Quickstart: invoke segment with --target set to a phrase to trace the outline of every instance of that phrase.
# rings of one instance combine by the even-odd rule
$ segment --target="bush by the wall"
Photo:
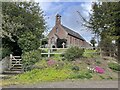
[[[108,65],[110,69],[118,71],[120,71],[120,65],[116,63],[109,63]]]
[[[70,47],[69,50],[68,48],[64,54],[64,56],[68,61],[72,61],[76,59],[77,58],[79,58],[83,56],[84,50],[85,49],[81,49],[78,47]]]
[[[23,66],[25,71],[30,70],[31,70],[32,65],[33,65],[38,61],[41,59],[41,51],[39,50],[32,50],[34,51],[24,52],[22,55]]]
[[[1,55],[2,57],[3,58],[10,55],[11,51],[8,47],[4,48],[0,48],[1,51],[0,55],[1,53],[0,57]]]

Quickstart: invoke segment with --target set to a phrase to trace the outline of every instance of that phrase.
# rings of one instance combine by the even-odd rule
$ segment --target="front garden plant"
[[[74,46],[76,47],[71,47],[65,51],[67,52],[64,53],[64,57],[67,59],[65,60],[72,61],[83,56],[84,50],[85,49],[79,49],[81,48]]]
[[[120,64],[116,63],[108,63],[108,67],[113,70],[116,71],[120,71]]]

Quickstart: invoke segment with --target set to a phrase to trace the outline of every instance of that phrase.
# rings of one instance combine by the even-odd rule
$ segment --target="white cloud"
[[[76,11],[79,11],[82,15],[84,17],[87,19],[89,19],[89,15],[88,12],[90,12],[91,8],[91,2],[87,2],[81,3],[79,1],[79,5],[77,2],[77,4],[69,3],[65,2],[67,3],[62,3],[58,2],[58,3],[53,2],[55,3],[51,2],[40,2],[40,5],[44,12],[45,12],[46,16],[46,20],[50,29],[54,26],[55,22],[55,16],[57,13],[61,14],[62,18],[62,24],[73,30],[77,32],[81,35],[88,41],[90,41],[91,37],[93,36],[90,31],[85,30],[85,27],[81,26],[80,22],[81,23],[83,23],[83,22],[80,17]],[[79,22],[79,23],[77,22],[78,20]]]
[[[45,11],[47,11],[51,5],[51,3],[39,2],[41,8]]]

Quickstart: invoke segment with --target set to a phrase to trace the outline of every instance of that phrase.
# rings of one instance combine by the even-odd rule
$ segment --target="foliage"
[[[36,34],[35,36],[32,32],[28,31],[30,32],[25,32],[25,33],[21,35],[18,41],[18,43],[22,49],[24,53],[25,52],[29,52],[29,51],[38,49],[39,45],[40,47],[40,42],[38,38],[36,38]]]
[[[1,52],[0,55],[1,53],[2,58],[3,58],[10,55],[11,51],[8,47],[4,48],[0,48]]]
[[[35,63],[35,66],[34,64],[33,68],[40,69],[50,68],[50,67],[58,69],[63,69],[65,63],[62,61],[52,59],[48,59],[48,60],[43,59],[43,60],[38,61],[40,62]]]
[[[5,42],[5,45],[2,46],[9,45],[11,49],[12,48],[16,47],[13,45],[11,45],[11,43],[16,44],[17,44],[18,47],[19,45],[22,50],[23,48],[23,51],[31,51],[29,50],[38,48],[39,40],[41,37],[41,36],[45,29],[46,28],[45,23],[43,12],[40,8],[39,4],[34,2],[3,2],[2,5],[2,21],[3,19],[2,28],[3,35],[2,38],[3,38],[2,42]],[[8,41],[10,42],[7,42]],[[16,43],[13,43],[14,42]]]
[[[12,41],[7,37],[3,37],[2,40],[2,48],[8,48],[9,49],[11,54],[18,56],[21,55],[22,51],[18,44],[16,43],[18,42]],[[14,38],[16,38],[15,35]]]
[[[46,60],[42,59],[43,60],[40,60],[33,65],[32,69],[44,69],[48,67]]]
[[[101,62],[100,60],[96,60],[96,62],[98,65],[102,63]]]
[[[42,58],[42,59],[35,63],[32,70],[30,71],[25,72],[21,74],[15,76],[11,76],[13,77],[7,80],[3,80],[2,84],[4,85],[17,84],[24,84],[28,83],[29,84],[33,84],[41,82],[54,81],[59,81],[69,79],[87,79],[98,80],[105,79],[103,80],[112,79],[116,79],[118,78],[117,73],[118,72],[113,72],[113,71],[106,67],[107,66],[107,62],[106,60],[102,60],[100,66],[102,66],[102,68],[104,68],[106,72],[103,74],[94,73],[92,72],[94,71],[90,72],[92,70],[87,70],[86,66],[87,67],[88,66],[85,62],[86,58],[85,58],[80,61],[82,63],[80,63],[73,61],[69,61],[65,60],[65,61],[60,60],[62,61],[55,60],[56,62],[56,64],[50,67],[47,65],[47,61],[49,60],[53,60],[55,59],[50,59],[46,60],[46,58]],[[70,68],[74,67],[72,66],[76,66],[80,67],[80,70],[76,72]],[[91,63],[93,62],[94,62],[94,59],[90,59]],[[91,64],[91,68],[92,68],[92,64]],[[111,60],[110,58],[109,60]]]
[[[117,71],[120,71],[120,65],[116,63],[109,63],[108,65],[110,69]]]
[[[102,39],[99,44],[99,46],[102,48],[100,49],[106,53],[104,55],[111,56],[115,55],[113,54],[116,53],[116,48],[115,50],[116,46],[116,45],[112,43],[111,44],[112,40],[106,37],[107,38]]]
[[[71,73],[71,71],[65,68],[61,69],[57,70],[59,69],[51,68],[47,68],[43,69],[35,69],[22,74],[17,75],[12,78],[13,79],[15,80],[13,81],[18,81],[16,82],[22,84],[31,83],[35,83],[47,81],[59,81],[67,79],[86,79],[84,78],[88,79],[92,78],[92,75],[91,74],[87,72]]]
[[[95,45],[96,43],[95,38],[92,38],[90,42],[95,49]]]
[[[92,77],[91,73],[87,72],[81,72],[77,73],[71,74],[72,75],[68,78],[73,79],[86,79],[84,78],[88,79],[92,78]]]
[[[65,62],[60,61],[58,62],[57,63],[55,68],[59,70],[59,69],[63,69],[65,66]]]
[[[69,61],[76,60],[74,59],[79,58],[83,56],[84,50],[85,49],[81,49],[78,47],[70,47],[69,50],[68,48],[64,54],[64,57]]]
[[[30,70],[31,70],[32,66],[38,61],[41,59],[41,53],[40,55],[41,51],[39,50],[32,50],[34,51],[24,52],[22,55],[22,61],[24,65],[24,69],[25,71]]]
[[[120,27],[120,21],[119,23],[120,17],[120,11],[119,13],[120,7],[120,2],[113,2],[115,3],[109,2],[102,2],[102,4],[98,3],[98,5],[96,2],[93,6],[93,15],[91,17],[91,22],[93,23],[92,25],[94,24],[95,27],[99,27],[94,31],[99,35],[100,35],[101,39],[101,42],[105,43],[107,43],[109,39],[110,40],[115,40],[117,41],[118,51],[118,55],[120,50],[119,46],[120,46],[119,44],[120,40],[120,34],[119,29],[120,29],[119,25]],[[109,42],[107,45],[108,48],[109,46],[111,50],[112,47],[110,47],[111,42]],[[106,39],[106,41],[104,42],[103,41]],[[101,46],[104,47],[104,44]],[[118,56],[120,56],[119,54]]]
[[[89,58],[97,57],[99,56],[95,54],[97,53],[96,50],[85,49],[83,56]]]
[[[98,40],[101,39],[100,41],[103,43],[108,43],[107,45],[109,48],[109,45],[113,42],[111,42],[112,40],[116,40],[116,44],[118,47],[118,54],[120,54],[120,31],[119,33],[120,27],[119,28],[120,24],[120,2],[95,2],[94,4],[93,2],[92,9],[92,13],[90,14],[90,18],[88,22],[87,20],[83,18],[83,19],[85,22],[84,26],[85,26],[92,30],[95,35],[97,36]],[[118,59],[120,59],[120,55],[118,55]],[[109,42],[108,40],[109,40],[111,41]],[[104,45],[101,46],[104,47]]]
[[[48,38],[45,37],[41,40],[41,44],[44,49],[45,47],[45,45],[48,44]]]
[[[34,83],[44,81],[54,81],[58,80],[56,81],[60,80],[64,80],[70,75],[68,73],[70,72],[67,70],[61,69],[63,70],[57,70],[53,68],[47,68],[42,70],[36,69],[35,69],[31,71],[29,71],[23,74],[19,75],[18,75],[15,77],[16,79],[17,80],[24,83]]]
[[[78,66],[73,66],[72,69],[72,71],[79,71],[80,70]]]
[[[48,50],[41,50],[42,53],[48,53]],[[47,57],[49,55],[45,54],[42,54],[42,57]]]

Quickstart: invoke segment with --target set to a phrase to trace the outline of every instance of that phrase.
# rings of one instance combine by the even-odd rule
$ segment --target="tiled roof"
[[[73,36],[76,37],[85,41],[85,40],[81,35],[74,31],[62,25],[61,26],[67,31],[65,32],[69,32],[67,33]]]

